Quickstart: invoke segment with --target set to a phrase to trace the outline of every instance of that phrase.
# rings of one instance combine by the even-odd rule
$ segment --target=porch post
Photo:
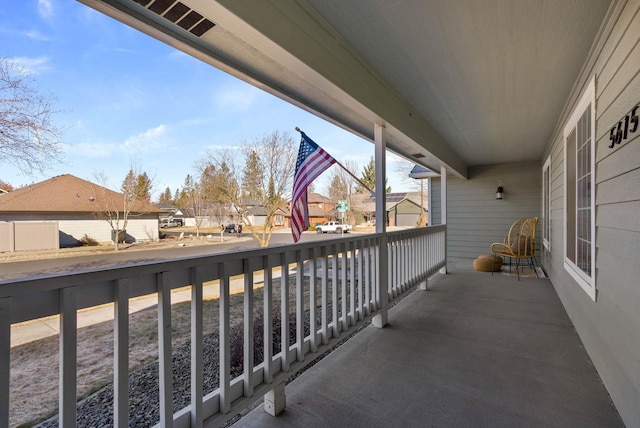
[[[441,165],[441,224],[446,225],[447,223],[447,170],[445,165]],[[446,274],[447,272],[446,262],[447,258],[447,243],[445,238],[444,250],[445,254],[445,266],[439,270],[441,274]]]
[[[375,164],[376,168],[375,173],[376,184],[375,188],[376,220],[376,233],[381,234],[379,253],[378,276],[378,281],[377,281],[379,297],[380,310],[378,314],[374,316],[372,322],[375,327],[382,328],[388,323],[388,296],[389,280],[388,275],[389,269],[388,262],[388,254],[386,230],[386,185],[385,181],[386,177],[386,138],[384,126],[375,123],[374,128],[375,150]]]

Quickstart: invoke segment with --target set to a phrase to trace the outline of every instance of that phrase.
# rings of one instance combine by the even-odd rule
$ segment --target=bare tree
[[[58,112],[53,106],[57,100],[54,96],[41,94],[36,84],[33,76],[7,58],[0,58],[0,164],[5,162],[15,165],[22,171],[28,173],[35,171],[42,172],[54,161],[58,161],[62,149],[61,140],[61,132],[53,122],[53,115]]]
[[[191,176],[187,175],[183,189],[183,193],[185,196],[185,206],[193,211],[196,230],[196,236],[199,237],[200,229],[202,228],[204,220],[207,216],[208,204],[206,193],[203,187],[201,179],[197,180],[193,180]]]
[[[110,181],[106,174],[102,172],[94,173],[94,177],[100,186],[93,189],[94,194],[96,194],[96,203],[97,209],[95,215],[100,218],[104,219],[110,225],[112,232],[112,239],[116,251],[119,251],[119,244],[124,241],[126,234],[126,230],[130,216],[135,215],[141,210],[144,201],[139,192],[138,177],[141,175],[133,164],[121,185],[121,194],[109,189]]]
[[[275,131],[251,142],[245,142],[239,151],[233,152],[226,150],[210,153],[208,159],[199,165],[201,170],[211,165],[217,169],[222,169],[224,164],[233,179],[227,181],[223,202],[230,204],[233,211],[251,231],[252,235],[258,240],[261,247],[265,247],[269,244],[278,212],[286,210],[288,198],[290,194],[297,153],[295,141],[289,133]],[[260,210],[265,224],[253,224],[252,217],[257,213],[253,210]]]

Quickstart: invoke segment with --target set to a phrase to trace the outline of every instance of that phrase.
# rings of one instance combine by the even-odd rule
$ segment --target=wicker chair
[[[503,243],[492,243],[491,250],[494,256],[494,264],[497,256],[501,256],[516,260],[516,268],[518,276],[518,280],[520,280],[519,270],[520,260],[528,259],[531,267],[538,277],[535,264],[535,239],[538,217],[524,218],[516,220],[510,229],[508,234]],[[511,270],[511,259],[509,264]]]

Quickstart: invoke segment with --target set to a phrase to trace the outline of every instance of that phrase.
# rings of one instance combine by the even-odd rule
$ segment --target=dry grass
[[[11,385],[10,426],[29,426],[42,421],[58,412],[58,390],[59,340],[57,335],[12,348],[11,353]],[[78,330],[77,391],[78,400],[84,398],[113,381],[113,322],[108,321]],[[157,308],[153,307],[130,315],[129,354],[129,371],[131,371],[158,359],[157,320]],[[190,302],[183,302],[172,305],[172,345],[174,349],[190,341]],[[205,296],[203,325],[205,335],[218,332],[219,312],[218,298]],[[243,319],[243,294],[231,296],[230,307],[231,326],[241,323]],[[262,312],[263,288],[256,288],[254,292],[254,304],[255,312]],[[274,283],[273,298],[274,309],[280,306],[280,281]],[[290,288],[290,305],[295,306],[295,280]],[[307,290],[304,301],[307,310],[309,303]]]

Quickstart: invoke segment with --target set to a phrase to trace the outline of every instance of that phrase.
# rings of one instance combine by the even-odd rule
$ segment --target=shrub
[[[96,240],[90,237],[86,234],[84,234],[84,235],[80,240],[80,244],[83,246],[98,246],[99,244],[100,243]]]

